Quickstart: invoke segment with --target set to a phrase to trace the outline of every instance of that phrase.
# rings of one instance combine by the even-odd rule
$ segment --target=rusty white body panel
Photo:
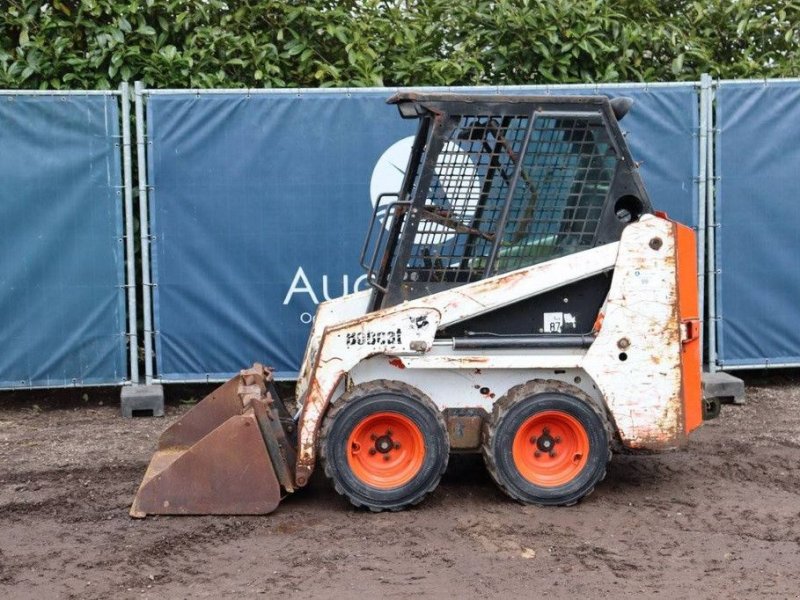
[[[371,321],[411,307],[433,307],[442,317],[440,326],[444,327],[479,315],[584,278],[613,269],[619,243],[613,243],[601,247],[521,269],[429,296],[365,316],[371,291],[365,291],[324,302],[319,305],[314,320],[296,389],[296,398],[303,398],[307,395],[315,368],[317,354],[326,329],[352,326],[358,331],[360,319],[365,318]],[[407,344],[396,347],[375,347],[359,359],[378,353],[402,353],[418,355],[418,351],[412,350]]]
[[[619,242],[610,244],[465,285],[348,320],[341,318],[337,303],[353,308],[361,299],[348,302],[343,299],[319,305],[297,390],[302,410],[299,418],[296,481],[301,487],[307,483],[315,461],[317,436],[323,415],[342,377],[363,360],[375,355],[423,354],[431,350],[437,329],[471,318],[614,268]]]
[[[579,368],[587,351],[578,348],[509,350],[489,350],[479,353],[474,350],[465,350],[455,351],[451,348],[442,349],[435,347],[423,356],[398,356],[394,364],[409,369],[518,369],[536,365],[537,368],[550,369]]]
[[[323,334],[326,328],[341,322],[362,317],[367,313],[371,294],[371,290],[365,290],[328,301],[319,303],[313,322],[302,365],[302,369],[297,382],[295,392],[297,398],[303,398],[306,393],[310,376],[312,372],[311,366],[315,364],[315,357]]]
[[[537,379],[558,380],[580,389],[602,406],[602,395],[584,370],[577,368],[530,368],[531,363],[537,365],[541,356],[517,356],[517,365],[509,367],[495,365],[495,355],[490,355],[491,368],[454,368],[453,364],[440,368],[430,368],[427,364],[422,370],[414,366],[400,367],[410,359],[380,356],[372,357],[360,363],[349,372],[348,377],[354,385],[378,379],[386,379],[400,381],[418,389],[429,397],[440,410],[455,408],[479,408],[491,414],[494,403],[506,394],[508,390],[521,382]]]
[[[682,433],[683,415],[681,389],[681,325],[678,313],[675,235],[673,222],[647,215],[637,226],[630,226],[624,231],[612,284],[607,298],[602,329],[587,353],[582,365],[600,388],[626,447],[652,449],[675,445]]]
[[[303,407],[299,421],[299,444],[296,476],[298,485],[305,485],[315,462],[317,433],[328,405],[344,388],[344,375],[355,383],[382,378],[404,381],[421,389],[441,408],[480,407],[490,412],[493,402],[514,385],[536,378],[560,379],[584,390],[606,406],[618,429],[623,444],[631,448],[654,449],[675,445],[682,440],[681,353],[681,325],[677,313],[677,282],[673,223],[648,214],[624,230],[621,241],[525,268],[367,314],[367,292],[320,304],[313,328],[297,393]],[[490,351],[458,350],[435,341],[436,330],[611,269],[615,270],[604,311],[605,316],[601,330],[589,349],[494,350]]]

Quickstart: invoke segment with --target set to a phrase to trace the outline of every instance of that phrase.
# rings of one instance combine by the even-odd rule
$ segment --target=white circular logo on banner
[[[469,225],[479,201],[480,195],[480,182],[475,165],[470,156],[455,142],[447,142],[437,161],[435,172],[445,196],[445,202],[442,208],[454,207],[456,215],[465,225]],[[415,137],[409,136],[398,141],[388,148],[381,156],[374,167],[370,184],[370,195],[373,208],[377,204],[379,196],[384,193],[396,193],[400,191]],[[426,244],[441,244],[450,239],[455,233],[452,228],[430,222],[425,228]],[[378,213],[378,219],[383,222],[385,229],[391,226],[391,218],[386,215],[386,207],[396,200],[395,195],[382,198]]]

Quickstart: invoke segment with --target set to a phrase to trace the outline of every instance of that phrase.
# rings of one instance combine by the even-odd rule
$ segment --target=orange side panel
[[[685,431],[686,435],[702,423],[702,388],[701,384],[702,354],[699,335],[694,334],[699,331],[699,308],[696,254],[696,238],[693,229],[675,222],[677,250],[677,266],[679,315],[685,332],[687,328],[693,335],[682,342],[681,366],[682,374],[682,390],[684,409]]]

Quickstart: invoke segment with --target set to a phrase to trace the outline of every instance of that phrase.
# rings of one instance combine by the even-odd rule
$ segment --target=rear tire
[[[533,382],[512,388],[495,406],[491,420],[485,429],[482,451],[489,472],[501,489],[512,498],[523,503],[539,505],[572,505],[593,491],[595,485],[604,478],[610,457],[608,428],[606,420],[579,390],[567,388],[559,382]]]
[[[386,510],[397,511],[418,503],[437,486],[446,468],[449,455],[449,443],[443,416],[429,398],[411,386],[391,380],[377,380],[356,386],[336,402],[325,417],[320,440],[320,456],[325,474],[332,480],[336,491],[345,496],[356,506],[364,506],[375,512]]]

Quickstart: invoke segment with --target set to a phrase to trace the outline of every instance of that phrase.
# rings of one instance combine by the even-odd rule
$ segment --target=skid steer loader
[[[626,98],[425,94],[399,93],[390,99],[404,119],[418,119],[418,129],[400,192],[383,196],[375,207],[361,257],[371,289],[320,304],[316,313],[296,389],[297,407],[287,407],[277,395],[270,370],[257,363],[211,393],[164,433],[130,510],[133,517],[155,514],[262,514],[274,511],[283,496],[306,486],[318,460],[338,492],[371,511],[403,509],[419,502],[436,487],[452,452],[481,452],[491,476],[512,499],[539,505],[570,505],[587,495],[604,476],[613,451],[655,451],[679,446],[702,421],[695,237],[692,230],[653,210],[618,123],[632,103]]]

